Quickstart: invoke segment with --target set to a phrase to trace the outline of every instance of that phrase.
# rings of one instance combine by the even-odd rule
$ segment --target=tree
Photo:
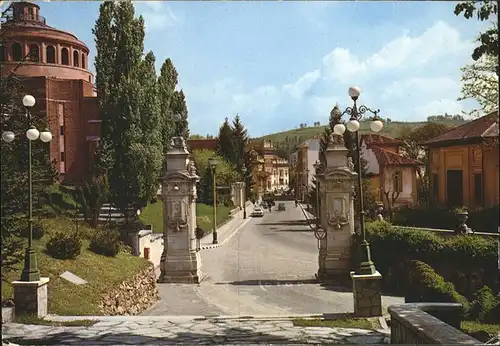
[[[171,106],[174,122],[174,136],[180,136],[187,140],[189,136],[188,119],[188,111],[185,96],[183,90],[175,91],[173,95],[172,106]]]
[[[467,19],[471,18],[475,13],[480,21],[488,20],[491,17],[498,16],[498,5],[496,1],[465,1],[456,5],[454,12],[457,16],[463,13],[464,17]],[[478,40],[479,46],[475,48],[472,57],[477,62],[483,55],[489,55],[498,59],[499,48],[498,35],[498,23],[494,23],[492,27],[488,28],[485,32],[480,33]],[[500,76],[500,70],[497,65],[496,74]]]
[[[168,58],[163,62],[158,79],[158,88],[160,107],[160,113],[162,120],[162,134],[163,152],[166,160],[166,155],[170,145],[170,143],[175,131],[175,126],[172,107],[175,89],[178,82],[178,73],[170,58]]]
[[[87,175],[84,182],[77,187],[77,199],[82,209],[82,214],[91,227],[97,228],[100,211],[108,195],[108,183],[106,175],[94,168],[91,173]]]
[[[94,29],[97,50],[96,65],[97,78],[101,89],[97,95],[102,118],[101,129],[102,134],[101,139],[102,146],[106,150],[100,150],[100,157],[101,166],[107,174],[109,185],[110,202],[123,213],[127,222],[136,216],[135,210],[144,207],[156,192],[163,159],[163,145],[160,132],[162,127],[157,80],[154,65],[155,61],[153,53],[149,53],[142,59],[144,44],[144,22],[142,17],[136,18],[133,4],[129,1],[112,4],[108,2],[101,3],[100,14]],[[107,153],[102,161],[103,152]]]
[[[481,111],[487,113],[494,111],[498,108],[499,89],[499,81],[497,72],[498,66],[498,58],[492,55],[486,54],[473,63],[465,66],[461,68],[462,74],[461,80],[462,84],[461,96],[458,99],[459,101],[469,99],[475,99],[481,107],[480,109],[474,109],[469,112],[469,115],[476,116],[480,115]]]
[[[234,146],[233,135],[233,130],[231,126],[227,117],[226,117],[224,122],[219,129],[217,149],[217,154],[224,158],[227,162],[231,162],[231,163],[235,162],[235,154],[233,144]]]
[[[1,260],[2,274],[14,269],[16,264],[22,260],[23,256],[22,250],[25,244],[21,236],[27,229],[27,214],[29,205],[28,168],[28,142],[25,133],[29,126],[26,116],[26,112],[22,103],[22,98],[26,92],[17,76],[12,74],[1,78],[0,89],[0,110],[1,124],[5,130],[14,132],[16,138],[10,143],[1,143],[1,199],[0,204],[1,212]],[[35,219],[43,215],[43,197],[47,194],[48,190],[56,181],[57,173],[50,160],[49,145],[37,140],[32,143],[32,173],[33,215]],[[38,111],[36,105],[31,113],[32,124],[38,129],[47,128],[47,120],[43,113]]]
[[[241,173],[241,169],[245,164],[247,152],[246,154],[246,145],[248,138],[247,131],[244,126],[241,122],[239,115],[237,114],[233,121],[232,131],[233,133],[233,140],[234,160],[233,164],[235,164],[238,172]]]

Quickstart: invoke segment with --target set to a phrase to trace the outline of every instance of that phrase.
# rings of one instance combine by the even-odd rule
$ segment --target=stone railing
[[[445,229],[439,229],[427,228],[417,227],[405,226],[393,225],[393,227],[394,227],[406,230],[413,230],[426,231],[433,232],[441,236],[449,237],[451,236],[455,236],[456,234],[457,233],[453,230]],[[470,235],[482,237],[487,238],[494,238],[498,239],[500,238],[500,234],[498,233],[473,232],[475,233],[470,234]]]
[[[389,306],[388,310],[391,317],[390,323],[391,335],[391,344],[422,344],[479,345],[483,343],[462,332],[458,328],[460,327],[462,306],[456,303],[410,303],[405,304]]]

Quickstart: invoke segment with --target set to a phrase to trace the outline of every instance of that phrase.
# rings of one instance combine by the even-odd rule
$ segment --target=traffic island
[[[12,284],[14,290],[15,314],[17,316],[27,315],[27,314],[36,316],[40,318],[47,316],[48,298],[48,289],[49,277],[43,277],[36,281],[14,281]]]
[[[377,270],[374,274],[364,275],[359,275],[352,271],[351,274],[351,278],[353,283],[354,315],[357,317],[376,317],[382,315],[381,288],[381,282],[382,276]]]

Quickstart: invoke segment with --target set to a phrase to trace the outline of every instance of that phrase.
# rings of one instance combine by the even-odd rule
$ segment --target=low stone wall
[[[424,344],[461,345],[465,344],[470,345],[481,345],[483,343],[458,330],[461,320],[461,304],[453,303],[413,303],[409,304],[405,304],[389,306],[388,310],[391,317],[390,323],[391,333],[391,344]]]
[[[159,294],[156,282],[156,276],[154,266],[152,265],[140,272],[133,277],[123,282],[115,288],[105,294],[100,305],[101,312],[105,315],[136,315],[142,312],[148,308],[159,299]]]

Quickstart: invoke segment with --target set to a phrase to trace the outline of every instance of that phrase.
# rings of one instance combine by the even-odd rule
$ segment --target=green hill
[[[268,140],[274,142],[286,142],[298,144],[315,136],[320,135],[324,132],[324,126],[317,127],[312,127],[298,128],[287,131],[269,134],[258,138]],[[406,128],[410,128],[419,127],[424,125],[428,122],[405,122],[394,121],[390,122],[384,122],[384,127],[380,134],[390,137],[397,138],[401,135],[402,131]],[[465,120],[458,120],[447,119],[435,122],[443,123],[450,126],[458,126],[468,122]],[[370,133],[370,121],[362,121],[361,124],[360,131],[366,133]]]

